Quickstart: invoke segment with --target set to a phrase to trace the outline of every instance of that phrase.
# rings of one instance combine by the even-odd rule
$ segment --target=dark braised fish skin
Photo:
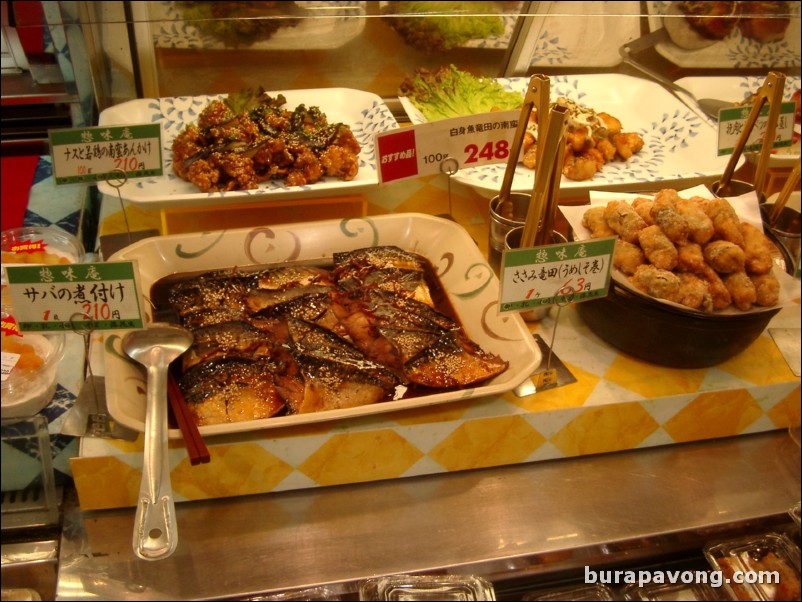
[[[298,286],[308,286],[314,284],[323,284],[329,286],[333,286],[333,282],[329,271],[315,266],[290,266],[286,267],[269,268],[258,273],[257,279],[258,289],[277,290],[281,290]]]
[[[245,319],[245,313],[243,308],[221,307],[206,308],[202,307],[190,311],[180,316],[180,320],[183,326],[191,330],[204,327],[227,322],[232,322]]]
[[[428,263],[424,258],[393,246],[364,248],[354,251],[334,254],[335,278],[341,288],[351,291],[358,291],[368,288],[377,288],[411,297],[432,307],[434,306],[426,279]]]
[[[379,247],[369,247],[346,252],[333,253],[335,269],[347,265],[378,269],[394,268],[399,269],[424,271],[427,267],[425,259],[419,255],[413,254],[395,246],[383,246]]]
[[[195,336],[194,344],[183,356],[180,386],[200,425],[214,424],[375,404],[411,394],[415,388],[439,389],[472,387],[505,371],[509,363],[485,351],[468,337],[448,304],[432,265],[424,258],[395,247],[377,247],[335,254],[332,269],[302,266],[276,267],[245,273],[233,269],[208,272],[170,285],[165,291],[171,310]],[[433,294],[441,299],[445,314],[432,302]]]
[[[206,309],[225,308],[242,311],[243,307],[243,297],[254,285],[256,278],[252,275],[243,275],[230,271],[219,271],[208,273],[189,280],[177,283],[169,289],[168,301],[178,312],[180,316],[196,311]]]
[[[299,413],[362,406],[386,400],[398,382],[393,374],[387,368],[371,361],[351,345],[330,332],[300,320],[290,319],[288,323],[292,343],[291,352],[297,363],[305,382],[305,388],[302,403],[290,410]]]
[[[405,366],[405,373],[410,381],[420,385],[437,388],[454,387],[466,387],[483,382],[505,371],[509,364],[497,356],[484,351],[460,333],[451,331],[445,334],[434,344],[409,361]]]
[[[217,358],[234,357],[247,358],[270,357],[272,346],[262,331],[243,321],[230,321],[193,329],[194,343],[182,356],[182,364],[184,373],[197,364]]]
[[[244,295],[243,300],[246,310],[253,315],[276,315],[289,310],[302,311],[307,316],[313,316],[323,313],[328,307],[328,294],[333,290],[330,286],[319,284],[307,285],[280,290],[254,289]],[[310,302],[311,307],[302,310],[296,302],[301,299],[305,302]]]
[[[276,387],[272,368],[267,361],[238,358],[223,358],[210,360],[197,365],[180,377],[179,383],[190,409],[195,416],[199,426],[261,419],[274,416],[282,411],[285,407]]]

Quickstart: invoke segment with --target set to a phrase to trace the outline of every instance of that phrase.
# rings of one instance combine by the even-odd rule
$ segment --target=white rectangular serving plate
[[[394,245],[425,256],[432,264],[467,335],[485,350],[496,354],[509,362],[509,368],[497,377],[475,387],[352,408],[276,417],[252,421],[204,426],[199,429],[204,436],[234,433],[366,416],[504,393],[515,388],[536,370],[541,360],[540,350],[520,314],[498,312],[499,283],[495,274],[468,233],[458,223],[442,218],[413,213],[177,235],[148,238],[135,243],[113,255],[108,261],[136,261],[143,297],[141,305],[146,321],[152,321],[147,298],[154,282],[171,274],[305,260],[330,259],[334,253],[374,246]],[[107,404],[111,416],[123,426],[143,432],[146,412],[146,383],[144,370],[122,352],[121,344],[125,331],[108,335],[103,349]],[[181,438],[180,430],[170,429],[170,438]]]
[[[196,122],[201,111],[214,100],[223,99],[226,95],[192,96],[133,100],[116,105],[102,111],[99,118],[99,126],[111,126],[160,123],[162,127],[162,176],[131,178],[118,188],[107,181],[98,182],[100,192],[116,198],[118,189],[122,199],[148,209],[207,206],[228,203],[262,202],[279,199],[326,197],[350,194],[364,187],[379,185],[375,156],[375,133],[391,130],[399,127],[390,110],[379,96],[372,93],[346,88],[330,88],[266,92],[273,98],[284,94],[287,110],[294,110],[298,105],[317,106],[326,116],[329,123],[343,123],[349,126],[362,148],[359,157],[359,170],[354,180],[346,181],[335,178],[323,178],[316,183],[302,186],[287,186],[283,181],[273,180],[263,183],[256,189],[221,192],[202,192],[193,184],[174,175],[172,164],[173,157],[172,146],[174,140],[184,127]]]
[[[717,132],[714,125],[699,116],[660,85],[650,80],[620,74],[586,74],[550,77],[551,102],[562,96],[600,112],[606,112],[621,120],[623,131],[638,133],[644,140],[644,148],[627,161],[613,161],[606,164],[589,180],[574,181],[565,177],[561,179],[560,190],[566,192],[612,189],[619,190],[642,190],[659,182],[664,188],[687,187],[702,183],[713,183],[724,171],[730,157],[717,157]],[[453,176],[454,180],[473,188],[490,199],[499,193],[507,164],[494,164],[460,170]],[[532,192],[536,172],[518,163],[513,180],[513,191]],[[523,97],[530,78],[496,78],[505,90],[520,92]],[[426,120],[406,97],[400,99],[413,124],[422,123]]]

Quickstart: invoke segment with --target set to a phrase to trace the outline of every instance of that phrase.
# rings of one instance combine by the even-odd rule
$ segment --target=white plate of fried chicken
[[[399,127],[392,113],[379,96],[368,92],[343,88],[259,92],[275,105],[282,100],[281,113],[258,121],[264,115],[232,109],[227,113],[217,109],[229,100],[229,95],[215,95],[132,100],[106,109],[100,114],[99,125],[117,126],[150,123],[161,123],[162,176],[131,178],[118,188],[105,181],[99,183],[99,191],[116,197],[118,189],[122,199],[148,209],[207,206],[228,203],[249,203],[291,198],[305,198],[351,194],[354,190],[379,184],[373,135]],[[349,153],[353,153],[353,169],[326,174],[327,168],[314,165],[318,170],[314,177],[293,177],[297,173],[308,172],[309,165],[320,159],[316,146],[330,141],[320,142],[319,131],[327,138],[336,139],[346,132],[349,142]],[[189,152],[183,144],[180,165],[176,165],[174,142],[190,128],[197,129],[190,142],[197,152]],[[304,140],[296,131],[313,119],[318,126],[315,140]],[[186,171],[200,172],[198,179],[186,179]],[[291,128],[295,128],[289,138],[282,135]],[[248,168],[254,173],[240,176]]]

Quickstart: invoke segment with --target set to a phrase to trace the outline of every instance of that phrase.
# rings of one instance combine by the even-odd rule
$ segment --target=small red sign
[[[418,176],[418,166],[416,154],[415,128],[409,128],[384,133],[377,136],[377,147],[378,155],[377,159],[380,173],[380,178],[383,183],[399,179]]]
[[[0,326],[2,330],[2,334],[6,336],[17,336],[22,337],[18,324],[13,316],[6,316],[2,318]]]
[[[37,241],[27,241],[15,243],[11,245],[9,250],[14,253],[29,253],[42,252],[47,245],[41,239]]]

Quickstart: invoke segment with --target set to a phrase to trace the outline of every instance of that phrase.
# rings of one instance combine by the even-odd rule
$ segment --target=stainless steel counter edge
[[[636,556],[657,542],[668,549],[689,534],[700,541],[715,538],[726,525],[782,517],[800,497],[800,448],[786,430],[723,439],[615,453],[364,484],[313,489],[181,504],[177,508],[179,540],[177,551],[167,559],[150,563],[136,558],[131,549],[134,509],[81,512],[73,500],[67,500],[59,566],[58,599],[193,599],[232,598],[328,584],[341,587],[375,575],[433,571],[479,574],[494,580],[593,564],[616,552]]]

